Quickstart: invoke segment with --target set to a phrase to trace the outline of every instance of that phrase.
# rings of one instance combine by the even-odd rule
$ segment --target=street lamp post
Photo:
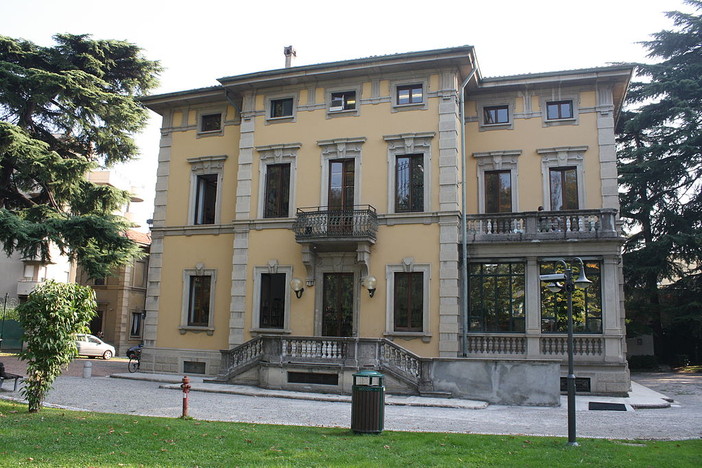
[[[572,296],[576,286],[581,289],[587,289],[592,283],[586,278],[584,265],[582,259],[576,257],[580,267],[580,273],[577,279],[573,280],[571,265],[563,259],[556,260],[563,265],[564,269],[563,273],[540,275],[541,281],[546,282],[549,290],[555,293],[561,291],[565,291],[567,295],[567,350],[568,364],[567,387],[568,437],[568,445],[577,446],[576,433],[575,396],[576,391],[575,386],[574,361]]]

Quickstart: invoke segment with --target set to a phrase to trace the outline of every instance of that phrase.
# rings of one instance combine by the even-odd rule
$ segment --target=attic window
[[[212,114],[206,114],[201,116],[200,128],[200,132],[204,133],[211,132],[216,132],[221,130],[221,113],[216,113]]]

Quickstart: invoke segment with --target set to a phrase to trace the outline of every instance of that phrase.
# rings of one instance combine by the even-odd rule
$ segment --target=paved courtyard
[[[648,373],[633,375],[634,391],[629,399],[588,396],[577,396],[577,437],[597,437],[623,439],[686,439],[702,437],[702,374]],[[385,430],[534,435],[567,437],[567,410],[564,396],[561,406],[553,408],[500,406],[460,400],[410,399],[387,395],[385,412]],[[77,360],[56,381],[46,400],[48,404],[84,410],[168,417],[176,417],[181,415],[182,394],[174,383],[179,376],[126,375],[126,361],[92,361],[92,378],[82,378],[84,360]],[[190,393],[190,415],[198,419],[291,425],[335,427],[350,427],[351,404],[346,396],[305,394],[294,392],[275,392],[249,387],[198,383],[201,379],[193,379],[195,391]],[[597,411],[588,409],[590,401],[623,403],[628,411]],[[106,377],[113,374],[144,379],[172,379],[171,383]],[[9,364],[10,359],[3,357],[8,373],[21,369]],[[20,398],[18,393],[3,391],[1,397]],[[637,403],[646,402],[647,408],[634,409]],[[435,406],[444,402],[450,407]],[[666,396],[673,401],[667,406]]]

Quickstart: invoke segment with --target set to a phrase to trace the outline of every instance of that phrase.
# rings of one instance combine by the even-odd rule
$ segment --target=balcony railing
[[[324,207],[297,208],[297,216],[293,228],[297,242],[328,240],[363,240],[375,242],[378,225],[377,215],[375,208],[369,205],[358,205],[350,209],[331,209]]]
[[[616,209],[599,209],[591,210],[546,211],[507,213],[497,213],[473,215],[467,215],[467,240],[473,242],[518,241],[615,238],[619,236],[616,224]]]

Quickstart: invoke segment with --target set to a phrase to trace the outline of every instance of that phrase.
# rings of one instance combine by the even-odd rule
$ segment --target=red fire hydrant
[[[184,376],[182,380],[181,388],[183,392],[183,397],[182,414],[181,418],[188,418],[188,395],[191,388],[190,381],[188,377]]]

